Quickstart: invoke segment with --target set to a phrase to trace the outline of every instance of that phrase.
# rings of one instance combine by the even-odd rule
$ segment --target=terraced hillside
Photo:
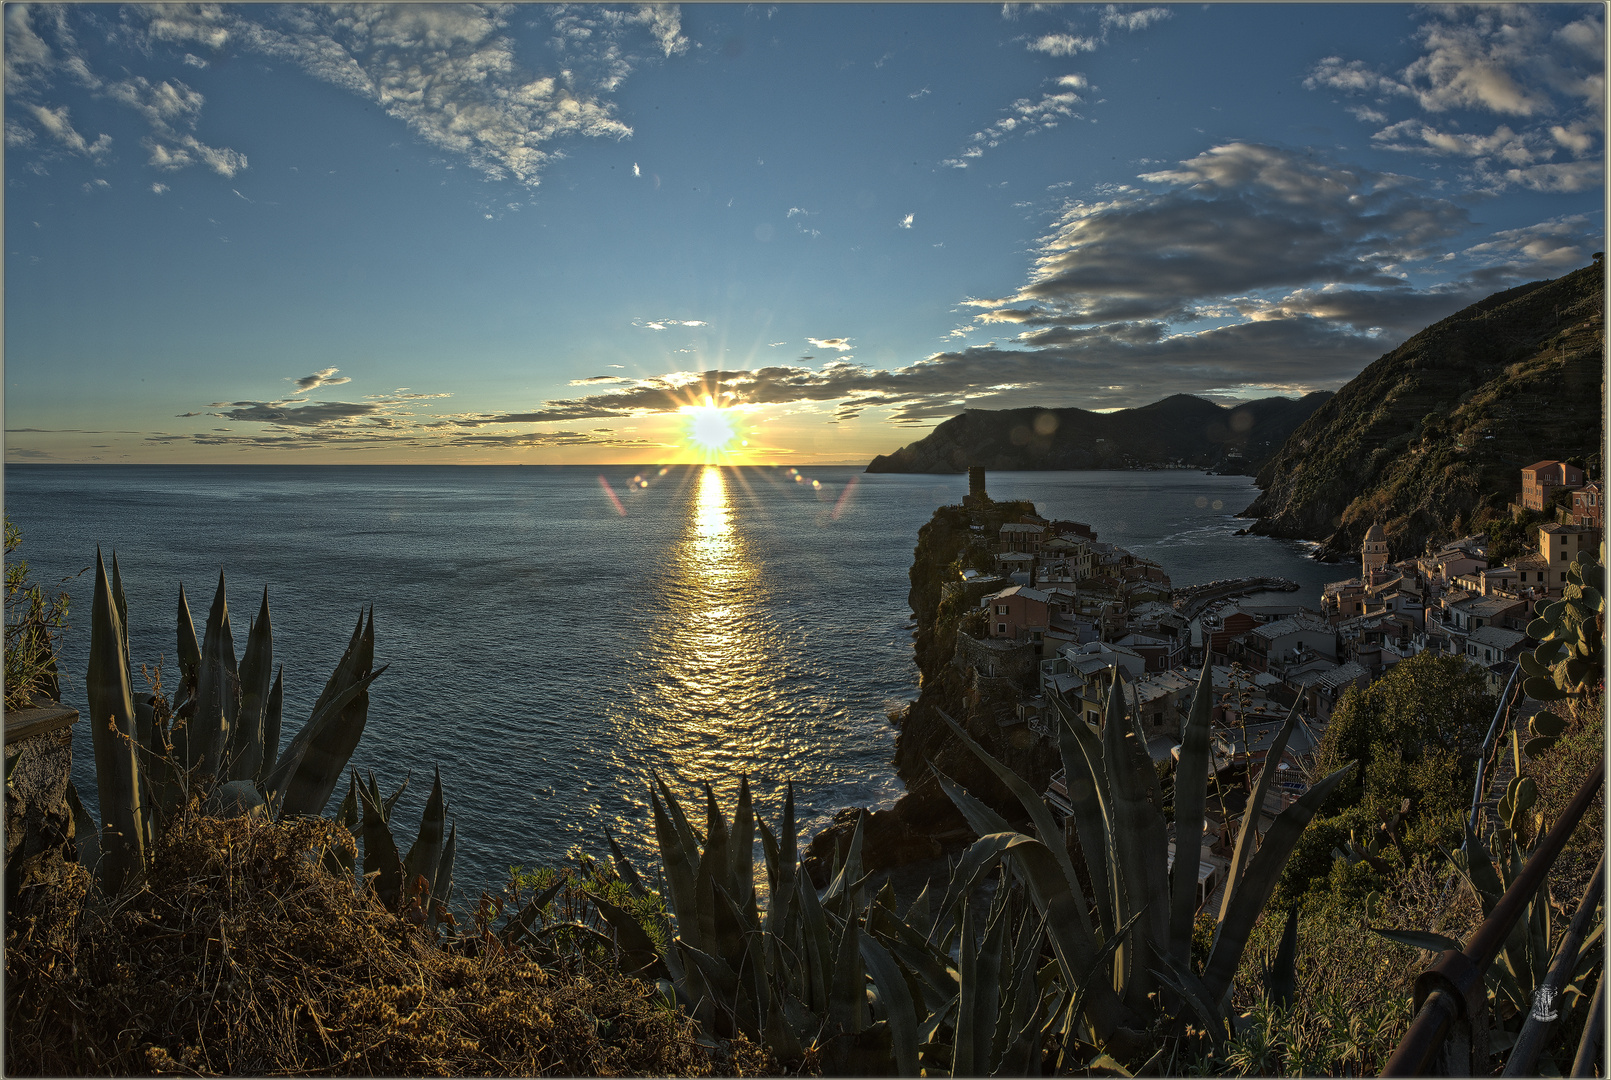
[[[1491,296],[1426,329],[1366,368],[1297,428],[1277,454],[1256,475],[1262,493],[1243,514],[1257,519],[1253,532],[1325,542],[1320,556],[1354,558],[1371,523],[1383,523],[1394,559],[1420,553],[1429,541],[1456,537],[1500,514],[1520,495],[1520,469],[1544,458],[1575,459],[1600,476],[1604,423],[1604,273],[1599,261],[1559,279],[1531,283]]]

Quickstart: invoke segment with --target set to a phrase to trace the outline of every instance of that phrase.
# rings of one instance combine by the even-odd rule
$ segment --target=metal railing
[[[1459,951],[1449,950],[1417,978],[1414,989],[1416,1017],[1381,1075],[1386,1077],[1425,1075],[1430,1068],[1442,1075],[1489,1075],[1489,1055],[1485,974],[1538,890],[1545,885],[1550,869],[1604,782],[1605,766],[1602,760],[1591,773],[1557,823],[1535,847],[1524,868]]]

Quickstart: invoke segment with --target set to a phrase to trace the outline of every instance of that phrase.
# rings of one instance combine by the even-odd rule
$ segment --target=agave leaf
[[[1037,924],[1024,918],[1013,953],[1014,959],[1011,978],[997,1031],[996,1052],[992,1065],[993,1075],[1011,1075],[1026,1076],[1039,1070],[1039,1036],[1042,1023],[1041,1009],[1050,992],[1039,987],[1035,967],[1044,933],[1044,918]]]
[[[754,889],[753,861],[754,857],[755,821],[747,775],[741,775],[739,791],[728,848],[729,867],[726,877],[730,883],[729,890],[738,903],[746,903],[753,897]]]
[[[1241,821],[1231,864],[1228,871],[1217,922],[1223,923],[1228,913],[1234,897],[1240,886],[1241,877],[1258,843],[1257,825],[1265,799],[1291,736],[1297,725],[1298,707],[1296,701],[1266,754],[1265,761]]]
[[[301,815],[316,816],[321,813],[362,734],[367,718],[369,685],[387,669],[383,667],[367,673],[335,695],[319,708],[293,739],[267,783],[279,796],[281,817]]]
[[[1123,709],[1123,676],[1115,669],[1102,739],[1113,817],[1112,839],[1115,863],[1119,871],[1116,880],[1116,917],[1125,920],[1146,905],[1150,913],[1133,930],[1133,947],[1121,945],[1119,957],[1124,973],[1124,998],[1129,1008],[1141,1012],[1152,989],[1146,957],[1153,942],[1167,952],[1169,911],[1161,904],[1150,904],[1150,898],[1170,895],[1166,856],[1168,831],[1156,804],[1151,800],[1149,784],[1156,784],[1156,774],[1144,746],[1125,721]]]
[[[1277,817],[1266,834],[1259,849],[1250,861],[1242,883],[1243,894],[1222,921],[1202,979],[1210,995],[1209,1005],[1219,1007],[1227,993],[1249,933],[1275,886],[1293,847],[1316,811],[1356,763],[1351,761],[1323,779]]]
[[[404,778],[390,796],[385,797],[381,805],[384,819],[389,823],[395,806],[408,787],[411,780],[411,770],[406,770]],[[374,791],[378,796],[378,786]]]
[[[75,831],[76,861],[99,879],[100,873],[100,832],[82,804],[75,785],[69,780],[65,790],[66,798],[71,811]]]
[[[696,892],[697,847],[687,845],[661,800],[661,795],[651,788],[651,803],[671,910],[679,935],[696,947],[703,940],[699,935]],[[666,800],[675,808],[675,798],[658,781]]]
[[[183,585],[181,583],[177,614],[177,657],[180,668],[181,682],[187,696],[193,695],[201,661],[201,652]]]
[[[446,909],[451,900],[453,884],[453,871],[456,854],[456,826],[452,826],[444,845],[430,892],[433,904]]]
[[[122,582],[117,556],[114,549],[112,560],[111,592],[118,614],[122,649],[124,654],[125,667],[132,673],[132,663],[128,638],[128,606]]]
[[[561,875],[553,884],[536,895],[513,916],[499,932],[500,937],[506,945],[512,947],[519,944],[520,940],[530,933],[531,927],[543,911],[565,885],[566,879]]]
[[[853,916],[845,920],[835,953],[829,992],[829,1019],[843,1031],[854,1033],[862,1031],[867,1025],[866,1006],[866,974],[860,956],[860,934],[857,919]]]
[[[827,903],[841,896],[848,897],[848,912],[853,912],[860,907],[859,900],[855,895],[863,878],[861,866],[861,857],[864,840],[864,829],[865,813],[858,813],[856,822],[843,864],[823,895],[823,902]]]
[[[381,903],[394,913],[399,910],[404,882],[403,869],[392,834],[383,816],[381,807],[376,803],[368,790],[360,787],[359,792],[362,803],[364,851],[363,869],[366,878],[373,877],[376,894]]]
[[[1224,1042],[1228,1027],[1228,1019],[1211,1001],[1212,993],[1196,975],[1174,964],[1170,956],[1156,953],[1164,967],[1152,969],[1152,974],[1166,985],[1186,1003],[1196,1015],[1213,1042],[1217,1052],[1223,1054]]]
[[[988,1074],[987,1062],[982,1063],[978,1045],[983,1034],[979,1029],[980,967],[980,962],[969,904],[965,898],[960,919],[961,933],[958,954],[959,1001],[953,1040],[953,1055],[950,1072],[954,1076],[984,1076]],[[987,1008],[995,1005],[993,997]]]
[[[733,955],[724,947],[732,942],[718,942],[716,920],[717,904],[713,895],[717,883],[727,875],[727,832],[725,820],[715,799],[712,789],[705,784],[707,820],[706,844],[700,856],[695,875],[695,892],[700,948],[711,954]]]
[[[957,992],[956,977],[950,966],[950,958],[937,950],[926,941],[917,930],[902,921],[886,910],[875,910],[870,913],[867,923],[868,934],[889,948],[912,973],[925,1009],[929,1012],[937,1010],[953,999]]]
[[[141,799],[140,772],[133,739],[137,729],[129,675],[123,645],[123,632],[99,550],[97,552],[90,646],[85,688],[95,762],[102,827],[100,843],[105,891],[116,893],[128,877],[143,869],[146,855],[145,817]]]
[[[1289,1008],[1295,1003],[1297,988],[1296,959],[1299,923],[1298,909],[1295,904],[1289,911],[1280,944],[1273,962],[1266,972],[1266,997],[1275,1007]]]
[[[1183,733],[1179,762],[1175,771],[1174,804],[1175,811],[1176,855],[1171,881],[1168,946],[1177,963],[1189,963],[1193,925],[1196,910],[1197,856],[1203,834],[1210,752],[1210,730],[1212,697],[1211,666],[1205,661]]]
[[[909,907],[904,917],[904,922],[915,929],[920,937],[926,937],[932,923],[929,908],[929,883],[925,882],[917,897]]]
[[[810,997],[808,1003],[814,1013],[826,1014],[829,1004],[829,990],[833,969],[832,939],[827,914],[823,909],[808,875],[802,873],[796,879],[798,895],[800,899],[802,930],[805,941],[802,958],[807,970],[807,985]]]
[[[958,1010],[957,1047],[960,1054],[965,1048],[972,1056],[959,1056],[956,1061],[967,1066],[968,1075],[985,1076],[991,1073],[997,1019],[1001,1011],[1002,970],[1008,943],[1009,918],[1007,905],[1003,903],[996,908],[987,924],[983,940],[979,945],[970,989],[966,960],[962,960],[962,976],[959,988],[962,999]],[[971,928],[964,908],[964,939]],[[996,895],[1003,896],[1009,891],[1004,880]],[[971,1028],[971,1038],[964,1037],[964,1028]],[[969,951],[965,943],[960,960]],[[954,1064],[953,1073],[961,1071]]]
[[[663,977],[668,973],[660,957],[660,952],[645,929],[631,913],[616,906],[597,894],[588,893],[589,900],[616,932],[618,945],[626,954],[627,966],[622,969],[627,973],[646,980]]]
[[[1017,831],[1008,821],[941,772],[931,761],[930,768],[944,791],[962,815],[970,828],[980,837],[1000,832],[1013,832]]]
[[[1019,776],[998,761],[968,735],[962,727],[942,711],[936,710],[957,737],[991,772],[996,778],[1016,796],[1033,823],[1037,838],[1056,854],[1060,852],[1059,862],[1068,878],[1075,879],[1073,867],[1062,840],[1063,832],[1052,817],[1044,799]]]
[[[198,770],[201,775],[224,780],[223,758],[240,706],[240,685],[228,612],[224,575],[221,571],[202,641],[195,711],[183,729],[181,758],[186,768]]]
[[[427,883],[433,882],[441,856],[446,828],[446,814],[439,769],[434,774],[433,788],[423,812],[419,831],[404,861],[406,880],[412,882],[418,877],[423,877]]]
[[[649,890],[606,825],[604,831],[613,856],[615,866],[618,874],[635,896],[642,897],[649,895]]]
[[[1106,774],[1099,741],[1084,720],[1070,712],[1060,695],[1054,695],[1053,700],[1060,716],[1059,737],[1060,755],[1064,765],[1065,783],[1077,832],[1095,896],[1101,932],[1104,938],[1111,935],[1117,925],[1110,872],[1111,846],[1108,841],[1110,813],[1107,807]]]
[[[262,757],[254,780],[260,791],[266,790],[267,780],[274,771],[279,758],[279,746],[282,722],[283,702],[283,664],[277,671],[265,705],[262,728]]]
[[[229,779],[257,779],[264,756],[269,752],[265,747],[265,722],[268,703],[272,690],[270,675],[272,671],[272,631],[266,586],[258,615],[251,624],[239,671],[241,701],[236,722],[230,729],[226,757],[226,768]]]

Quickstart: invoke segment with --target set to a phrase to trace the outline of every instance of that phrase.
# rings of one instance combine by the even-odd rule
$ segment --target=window
[[[1008,605],[1003,604],[996,607],[996,614],[1004,616],[1009,613],[1009,609]]]
[[[997,633],[1004,635],[1007,633],[1007,623],[997,623]]]

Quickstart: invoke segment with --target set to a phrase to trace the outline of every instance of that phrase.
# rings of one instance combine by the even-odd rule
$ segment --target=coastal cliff
[[[865,470],[871,473],[958,473],[973,465],[993,470],[1074,470],[1180,466],[1252,475],[1282,446],[1288,435],[1331,397],[1330,392],[1316,392],[1299,399],[1273,397],[1227,407],[1190,395],[1178,394],[1142,407],[1101,414],[1077,408],[994,410],[971,409],[938,425],[928,436],[892,453],[876,457]]]
[[[1262,493],[1242,514],[1256,519],[1252,532],[1287,538],[1324,541],[1318,557],[1356,557],[1367,528],[1382,523],[1395,559],[1418,554],[1429,539],[1454,537],[1478,528],[1487,517],[1508,516],[1508,504],[1520,496],[1520,469],[1542,459],[1574,459],[1598,475],[1603,424],[1604,278],[1598,262],[1561,278],[1524,285],[1497,293],[1422,331],[1366,368],[1312,414],[1256,476]]]
[[[959,581],[961,569],[994,570],[988,542],[1002,524],[1036,512],[1032,501],[987,502],[982,510],[983,532],[972,531],[968,511],[958,506],[941,506],[920,530],[909,575],[909,600],[916,624],[914,645],[920,680],[920,695],[899,717],[894,765],[907,790],[891,809],[870,812],[865,823],[864,868],[874,871],[938,857],[971,841],[974,836],[935,778],[936,768],[1015,823],[1023,823],[1024,813],[1014,796],[950,732],[940,715],[944,713],[961,724],[980,745],[1039,789],[1047,785],[1054,767],[1048,754],[1034,752],[1035,736],[1022,724],[1004,728],[997,719],[1017,706],[1017,682],[1032,680],[1036,668],[1032,656],[1018,657],[1019,677],[984,678],[959,649],[960,624],[985,593],[1010,583],[987,577],[967,585]],[[850,808],[837,813],[833,825],[813,839],[806,862],[809,873],[825,881],[836,847],[843,852],[861,810]]]

